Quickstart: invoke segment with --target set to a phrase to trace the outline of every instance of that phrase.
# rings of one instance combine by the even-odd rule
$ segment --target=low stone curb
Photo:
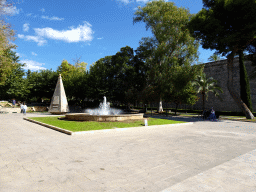
[[[123,131],[129,129],[143,128],[146,126],[140,127],[132,127],[122,128],[106,129],[102,130],[88,131],[74,132],[70,131],[54,126],[40,122],[35,120],[29,119],[24,117],[23,119],[40,125],[56,130],[69,135],[74,135],[89,134],[93,134],[97,132],[99,133],[102,132],[107,132],[112,130],[119,131]],[[145,127],[151,128],[155,128],[156,126],[160,127],[162,126],[166,126],[183,125],[190,125],[194,123],[195,122],[191,122],[187,123],[181,123],[173,124],[157,125],[147,126]]]
[[[72,132],[67,130],[54,126],[40,122],[35,120],[29,119],[24,117],[23,119],[37,124],[50,128],[61,132],[64,133],[69,134],[67,135],[71,135],[74,133]]]
[[[192,122],[188,122],[190,123],[181,123],[173,124],[157,125],[145,126],[137,127],[133,127],[121,128],[105,129],[101,130],[89,131],[73,132],[72,135],[88,134],[92,134],[106,132],[104,133],[111,131],[124,131],[129,129],[132,130],[130,129],[135,129],[139,130],[138,129],[147,127],[148,128],[155,128],[160,126],[161,127],[167,126],[182,125],[190,125],[194,123]]]
[[[252,121],[248,120],[240,121],[244,118],[237,119],[239,118],[235,119],[233,119],[223,118],[223,120],[229,120],[234,121],[247,122],[256,123],[256,121]]]

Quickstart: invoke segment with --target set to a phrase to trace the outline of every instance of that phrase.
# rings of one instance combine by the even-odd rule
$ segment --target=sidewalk
[[[67,192],[78,192],[82,191],[99,192],[103,191],[112,192],[150,192],[170,192],[179,192],[192,191],[203,192],[212,191],[249,192],[256,191],[256,123],[222,120],[218,122],[206,121],[193,121],[192,125],[153,126],[143,127],[139,129],[133,128],[124,129],[120,131],[109,130],[82,135],[70,136],[24,120],[22,114],[0,114],[0,192],[32,192],[36,191],[43,192],[54,191]],[[33,113],[25,116],[47,116],[47,114],[37,114]],[[172,118],[181,119],[189,122],[193,118]]]

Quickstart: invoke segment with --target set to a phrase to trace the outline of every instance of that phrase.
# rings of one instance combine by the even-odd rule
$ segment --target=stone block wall
[[[207,78],[212,77],[218,82],[217,84],[221,87],[224,93],[220,93],[221,98],[222,96],[223,101],[221,101],[216,97],[214,95],[211,91],[208,95],[208,100],[205,100],[205,108],[209,108],[213,107],[215,111],[226,111],[241,112],[241,110],[234,101],[229,92],[227,88],[228,75],[227,64],[227,59],[224,60],[222,60],[214,62],[204,63],[204,74],[205,72]],[[234,87],[237,93],[240,95],[240,75],[239,62],[239,58],[237,57],[238,58],[234,58],[234,62],[233,79]],[[250,82],[251,97],[253,109],[254,112],[256,112],[256,79],[248,81]],[[193,106],[188,106],[182,105],[177,108],[181,109],[186,107],[190,109],[202,109],[202,94],[198,94],[199,99],[195,105]],[[255,69],[255,67],[251,66],[251,62],[249,61],[245,61],[245,65],[247,70],[248,77]],[[171,103],[170,107],[175,107],[175,105]],[[163,108],[164,106],[166,104],[163,104]],[[245,58],[247,57],[246,55]]]

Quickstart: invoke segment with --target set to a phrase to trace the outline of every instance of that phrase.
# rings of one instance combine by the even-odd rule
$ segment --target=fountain
[[[121,110],[113,109],[110,108],[110,104],[111,103],[107,102],[105,95],[103,98],[104,99],[102,103],[101,102],[98,109],[88,109],[85,111],[91,115],[117,115],[121,113],[122,112]]]
[[[65,115],[65,119],[69,120],[82,121],[121,121],[130,120],[143,119],[143,113],[137,114],[123,114],[121,110],[110,108],[110,104],[107,100],[105,96],[103,97],[103,101],[104,102],[100,103],[99,108],[95,109],[87,109],[85,112],[87,113],[73,113],[67,114]]]

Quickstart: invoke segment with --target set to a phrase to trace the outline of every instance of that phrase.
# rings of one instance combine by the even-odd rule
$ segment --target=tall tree
[[[222,98],[219,95],[218,91],[221,91],[219,92],[223,93],[223,90],[217,84],[217,80],[215,80],[211,77],[207,79],[205,73],[201,74],[203,75],[197,77],[197,79],[192,82],[192,86],[193,86],[197,88],[197,93],[201,93],[202,95],[203,106],[202,107],[203,111],[205,108],[205,97],[207,101],[208,99],[208,94],[209,92],[213,92],[215,96],[217,96],[222,102]]]
[[[87,91],[87,73],[86,69],[87,63],[83,62],[80,61],[80,58],[76,59],[73,59],[74,63],[74,65],[70,64],[67,60],[63,60],[61,64],[57,69],[57,73],[61,73],[61,74],[63,78],[63,82],[67,96],[68,101],[73,101],[76,103],[82,104],[83,101],[86,96]]]
[[[19,56],[16,55],[16,52],[13,51],[9,48],[4,51],[6,56],[11,60],[14,67],[8,75],[4,84],[0,85],[0,97],[3,99],[8,99],[12,97],[14,97],[18,99],[26,99],[27,96],[29,92],[28,85],[24,78],[23,77],[25,74],[24,69],[21,67],[24,67],[25,64],[23,64],[19,63]]]
[[[145,101],[145,95],[150,95],[148,91],[153,89],[148,89],[149,84],[148,80],[148,75],[147,73],[149,69],[149,65],[147,63],[147,58],[148,58],[152,55],[153,51],[156,47],[156,40],[155,40],[152,38],[146,37],[148,38],[141,38],[143,39],[139,42],[140,46],[135,50],[136,54],[134,58],[134,66],[135,74],[133,78],[134,78],[134,86],[137,91],[137,101],[140,101],[145,102],[150,100],[151,102],[151,99],[147,100],[147,98]],[[147,94],[144,93],[148,92],[147,93]],[[147,91],[146,89],[147,86]]]
[[[113,91],[110,89],[111,75],[111,60],[112,56],[107,56],[105,57],[100,59],[94,63],[90,66],[88,81],[88,83],[90,86],[88,88],[88,93],[87,97],[90,99],[95,100],[100,100],[104,97],[102,96],[106,96],[108,100],[112,100],[112,93],[109,92]]]
[[[3,85],[7,79],[7,78],[12,72],[12,70],[16,69],[18,64],[14,62],[13,61],[6,53],[8,52],[8,49],[14,48],[14,50],[17,46],[11,43],[15,40],[14,34],[15,36],[15,34],[14,30],[11,29],[11,25],[5,22],[4,18],[1,16],[6,16],[6,15],[10,16],[12,14],[10,14],[5,10],[9,10],[13,8],[13,4],[11,3],[7,3],[7,1],[5,0],[0,0],[0,17],[1,15],[0,24],[0,85]]]
[[[82,62],[80,60],[81,56],[80,58],[76,59],[78,58],[74,59],[73,58],[74,64],[74,65],[78,70],[82,72],[86,71],[86,66],[87,68],[88,63]]]
[[[111,61],[111,71],[110,80],[111,78],[110,85],[110,89],[112,89],[112,98],[116,101],[118,101],[124,104],[126,103],[127,105],[127,101],[125,101],[125,92],[126,92],[132,87],[133,83],[133,77],[134,69],[133,65],[134,53],[132,48],[128,46],[124,47],[122,47],[119,52],[112,56]]]
[[[254,110],[252,108],[251,95],[250,88],[249,79],[247,75],[247,71],[244,62],[244,54],[242,50],[239,50],[239,59],[240,77],[240,93],[241,99],[247,106],[250,110],[250,111]]]
[[[30,92],[29,97],[28,95],[28,100],[30,100],[34,98],[37,102],[38,99],[45,98],[51,99],[53,95],[56,85],[56,83],[58,79],[58,74],[57,72],[52,70],[53,69],[45,69],[47,70],[43,70],[32,72],[29,70],[28,69],[26,80],[28,83],[28,89]]]
[[[256,11],[255,13],[256,6],[256,2],[251,0],[238,0],[234,1],[226,0],[203,0],[204,8],[198,13],[193,16],[189,24],[190,30],[193,36],[202,41],[202,47],[205,49],[216,49],[216,54],[222,54],[222,56],[227,55],[228,63],[228,79],[227,86],[230,93],[232,97],[237,104],[243,112],[247,119],[253,119],[254,117],[251,111],[241,99],[238,94],[235,90],[233,84],[233,61],[235,54],[239,52],[239,50],[244,50],[256,37]]]
[[[63,60],[60,66],[58,66],[57,71],[57,73],[60,73],[63,79],[63,80],[71,73],[75,70],[75,66],[71,65],[73,64],[68,63],[68,62],[67,60]]]
[[[170,85],[167,87],[171,87],[171,88],[166,94],[165,100],[174,102],[176,105],[176,109],[175,113],[176,115],[178,104],[183,104],[194,105],[198,99],[195,87],[192,86],[192,81],[196,78],[198,74],[202,74],[204,65],[195,65],[191,67],[192,66],[186,65],[188,66],[178,66],[172,67],[170,74],[171,74],[169,78]]]
[[[189,11],[183,8],[178,8],[171,2],[166,2],[162,0],[149,2],[144,8],[139,7],[139,8],[135,13],[136,17],[134,18],[134,22],[143,21],[146,23],[146,30],[150,27],[154,36],[154,40],[158,46],[152,52],[151,57],[147,58],[147,62],[149,65],[149,80],[152,86],[159,95],[160,104],[163,97],[168,84],[169,84],[167,77],[171,74],[167,73],[169,67],[176,65],[182,65],[190,63],[196,59],[194,58],[198,58],[197,51],[199,44],[190,34],[188,28],[187,30],[187,26],[190,16]],[[162,110],[159,106],[159,111]]]
[[[14,32],[10,27],[10,25],[5,23],[4,20],[0,20],[0,85],[4,83],[8,75],[10,75],[12,71],[15,67],[16,63],[13,63],[12,59],[8,56],[8,49],[15,48],[16,48],[16,45],[11,44],[11,41],[16,39],[14,37]]]

